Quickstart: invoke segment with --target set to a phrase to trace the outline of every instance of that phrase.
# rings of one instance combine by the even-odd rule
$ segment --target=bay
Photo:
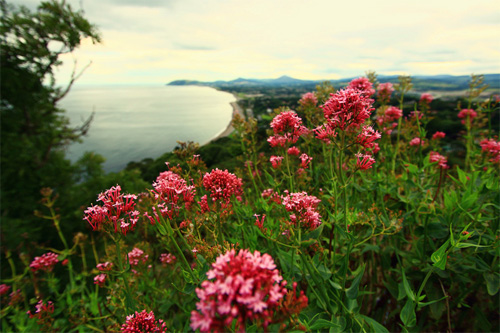
[[[60,101],[60,107],[64,109],[73,126],[79,125],[94,112],[94,117],[87,135],[83,138],[83,142],[70,145],[67,150],[67,157],[75,163],[87,150],[103,155],[106,160],[103,167],[106,172],[115,172],[121,170],[131,161],[139,161],[145,158],[156,158],[174,149],[178,141],[192,141],[205,144],[223,132],[232,119],[232,108],[230,103],[236,100],[232,94],[207,87],[193,86],[110,86],[96,87],[74,87],[66,97]]]

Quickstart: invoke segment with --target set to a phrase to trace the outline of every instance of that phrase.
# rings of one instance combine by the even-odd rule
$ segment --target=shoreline
[[[241,108],[238,103],[239,99],[235,94],[233,94],[237,100],[233,102],[230,102],[230,106],[231,105],[233,110],[231,120],[225,129],[219,134],[207,143],[211,143],[221,138],[229,136],[235,129],[232,125],[232,123],[236,115],[240,115],[241,117],[245,118],[243,111]]]

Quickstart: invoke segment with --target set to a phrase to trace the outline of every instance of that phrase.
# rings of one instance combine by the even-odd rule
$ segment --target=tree
[[[60,56],[74,51],[84,38],[89,38],[95,43],[101,40],[96,28],[85,19],[82,11],[75,11],[63,1],[42,2],[34,13],[24,7],[15,7],[0,0],[1,18],[0,34],[1,50],[1,100],[0,104],[1,120],[1,196],[2,234],[15,220],[17,225],[29,223],[40,197],[39,191],[43,187],[52,187],[62,198],[73,182],[71,163],[65,158],[64,149],[71,143],[80,139],[88,130],[91,118],[79,127],[71,127],[69,121],[64,112],[57,104],[69,91],[74,82],[81,74],[74,71],[69,83],[63,88],[57,86],[54,77],[54,70],[62,64]]]

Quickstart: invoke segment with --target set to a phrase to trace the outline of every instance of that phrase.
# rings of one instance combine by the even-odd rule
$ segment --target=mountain
[[[318,84],[327,81],[331,82],[336,87],[342,87],[348,84],[354,78],[347,78],[335,80],[301,80],[284,75],[278,78],[272,79],[261,79],[239,78],[229,81],[220,81],[207,82],[188,80],[178,80],[170,82],[166,85],[196,85],[230,89],[231,88],[261,88],[270,87],[277,88],[310,87],[314,88]],[[434,76],[412,76],[412,81],[415,91],[425,91],[429,90],[440,91],[451,91],[469,89],[470,76],[466,75],[461,76],[445,75],[436,75]],[[500,74],[484,74],[484,83],[489,85],[490,90],[500,91]],[[390,76],[378,75],[378,81],[382,83],[387,82],[398,83],[398,76]]]

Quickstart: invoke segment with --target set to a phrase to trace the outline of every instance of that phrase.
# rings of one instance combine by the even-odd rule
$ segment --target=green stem
[[[128,313],[133,313],[133,311],[135,311],[133,302],[130,295],[129,287],[127,279],[127,273],[124,269],[121,256],[120,240],[120,236],[116,238],[113,237],[114,242],[115,242],[117,258],[119,273],[120,278],[123,280],[125,289],[125,303]]]

